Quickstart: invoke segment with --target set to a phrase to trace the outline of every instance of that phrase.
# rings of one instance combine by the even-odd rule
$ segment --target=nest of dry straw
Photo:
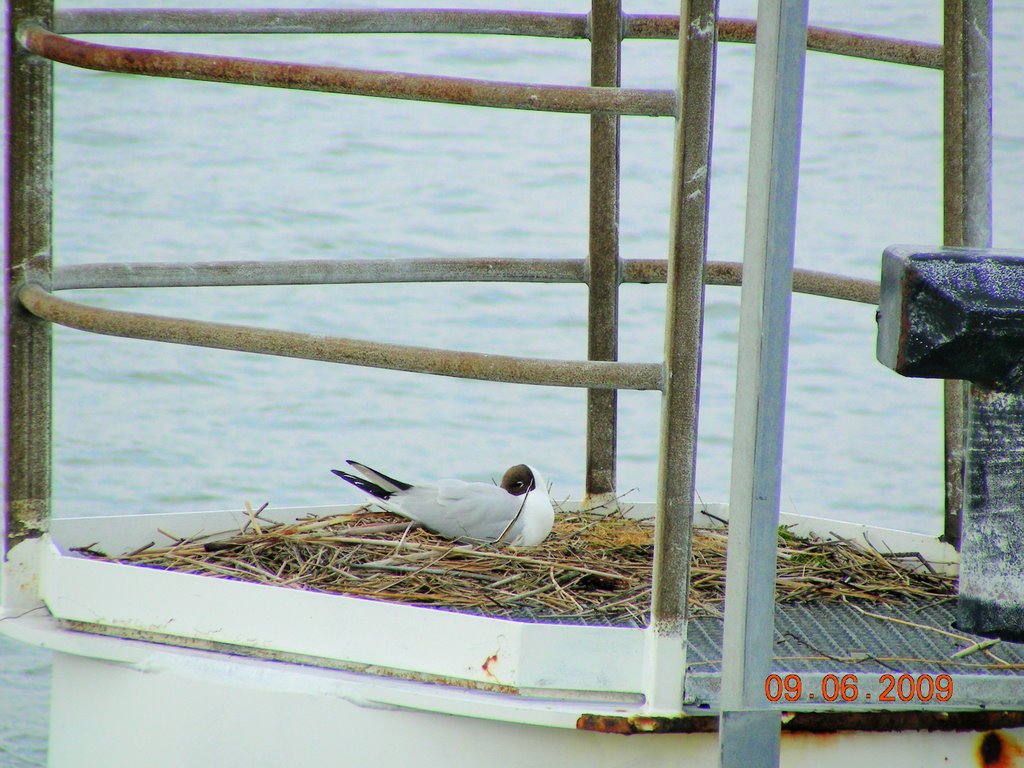
[[[485,545],[454,544],[388,513],[364,510],[322,518],[310,517],[288,524],[264,522],[250,509],[250,520],[237,535],[206,542],[201,538],[178,540],[167,548],[151,545],[119,558],[110,558],[89,546],[76,549],[83,554],[134,565],[509,618],[576,623],[645,625],[650,604],[653,533],[651,525],[616,514],[559,513],[551,536],[538,548],[514,549]],[[847,540],[797,537],[783,527],[779,532],[777,599],[781,603],[849,600],[891,602],[907,597],[945,599],[954,592],[955,578],[936,573],[918,553],[883,553]],[[726,528],[695,528],[692,548],[690,614],[720,616],[724,595]]]

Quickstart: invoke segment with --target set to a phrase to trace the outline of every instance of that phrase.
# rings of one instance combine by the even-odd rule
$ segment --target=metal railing
[[[74,10],[53,14],[52,32],[39,22],[52,13],[27,13],[21,24],[12,6],[12,31],[23,48],[53,61],[106,71],[522,109],[592,113],[591,255],[580,278],[591,288],[588,358],[611,362],[617,358],[617,285],[631,279],[618,256],[618,115],[673,115],[676,110],[676,93],[617,87],[622,38],[671,39],[679,33],[679,19],[671,16],[623,15],[617,3],[597,2],[591,14],[508,13],[499,11],[349,10],[200,11],[194,10]],[[241,58],[125,48],[73,40],[65,34],[182,33],[406,32],[484,33],[591,39],[593,50],[593,87],[541,86],[261,61]],[[597,388],[652,388],[649,374],[640,381],[623,376],[602,385],[590,378],[577,380],[589,389],[586,488],[588,497],[605,498],[615,493],[615,394]],[[817,50],[931,67],[938,66],[942,50],[937,46],[812,27],[807,44]],[[753,42],[755,25],[749,21],[721,20],[717,26],[722,39]],[[561,374],[546,373],[534,383],[567,383],[569,370],[563,366]],[[738,281],[736,267],[725,267],[726,282]],[[116,324],[125,336],[132,321]],[[468,363],[453,370],[471,372]],[[505,380],[528,381],[519,374]],[[432,370],[419,363],[412,370]]]
[[[704,285],[739,284],[743,272],[739,264],[706,262],[708,190],[717,41],[754,42],[754,22],[717,18],[714,0],[683,1],[680,16],[622,14],[620,0],[593,0],[591,14],[416,10],[359,11],[341,10],[83,10],[54,12],[51,0],[14,0],[10,5],[8,52],[8,373],[6,550],[45,531],[50,511],[51,390],[50,382],[51,323],[113,335],[462,377],[588,388],[586,493],[601,501],[615,494],[616,390],[653,389],[663,392],[653,593],[646,672],[648,705],[652,712],[679,710],[683,681],[690,530],[692,523]],[[517,109],[591,114],[590,250],[586,260],[442,260],[254,262],[187,264],[101,264],[54,268],[52,262],[52,61],[103,71]],[[590,290],[588,361],[559,361],[436,350],[101,309],[54,296],[53,291],[76,288],[473,280],[584,283]],[[473,33],[584,39],[592,43],[592,74],[590,87],[509,83],[132,48],[75,40],[70,34],[173,33]],[[673,116],[675,121],[670,242],[665,261],[624,260],[618,251],[620,115]],[[965,92],[972,67],[970,50],[811,27],[806,34],[807,49],[945,70],[947,93]],[[639,364],[617,363],[618,289],[621,282],[667,283],[665,361]],[[677,91],[622,88],[619,80],[623,39],[679,39],[679,77]],[[877,304],[878,283],[795,269],[793,290]],[[946,144],[947,233],[960,228],[970,189],[948,192],[955,168],[963,169],[964,126],[958,140]],[[961,3],[949,0],[946,28],[967,29]],[[955,470],[946,495],[956,505]]]

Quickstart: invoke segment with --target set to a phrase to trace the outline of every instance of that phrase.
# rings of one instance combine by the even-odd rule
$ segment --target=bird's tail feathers
[[[347,460],[347,463],[385,490],[390,494],[410,489],[411,485],[402,481],[397,480],[382,473],[353,460]]]
[[[394,491],[387,489],[365,479],[340,470],[335,469],[331,472],[345,480],[357,488],[374,497],[381,500],[387,500],[393,495]]]

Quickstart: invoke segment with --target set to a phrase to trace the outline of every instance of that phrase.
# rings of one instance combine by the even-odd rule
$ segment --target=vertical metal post
[[[29,54],[16,39],[19,26],[29,19],[49,25],[52,20],[51,0],[14,0],[9,4],[7,51],[7,209],[5,305],[6,442],[4,456],[4,508],[0,548],[3,564],[7,564],[14,547],[26,540],[38,537],[46,528],[50,511],[51,387],[50,355],[51,341],[50,326],[22,309],[15,292],[28,277],[48,286],[50,273],[52,146],[52,63]],[[14,584],[4,578],[4,604],[13,608],[19,603]]]
[[[971,631],[985,632],[992,626],[1020,625],[1020,606],[1009,599],[1008,580],[999,577],[998,541],[1015,518],[1005,513],[1009,495],[997,481],[998,473],[994,467],[989,478],[989,463],[996,467],[1014,457],[1010,449],[986,455],[987,439],[995,444],[1012,429],[1021,409],[1018,396],[1002,395],[956,380],[945,382],[946,426],[946,505],[945,538],[964,549],[957,623]],[[992,245],[992,0],[946,0],[944,26],[944,244],[986,248]],[[971,497],[971,516],[965,527],[962,517],[965,489]],[[973,473],[964,469],[968,449],[974,453]],[[1008,604],[1000,606],[1000,595]]]
[[[619,240],[620,119],[618,115],[596,114],[591,116],[590,161],[590,204],[588,282],[589,287],[588,358],[594,360],[616,360],[618,356],[618,316],[620,273]],[[587,390],[587,420],[585,500],[590,505],[600,505],[614,498],[616,482],[617,391],[613,390]],[[620,86],[622,25],[621,0],[593,0],[590,18],[591,54],[591,81],[594,86]]]
[[[700,368],[704,301],[704,273],[706,256],[717,35],[718,0],[681,0],[678,66],[678,94],[675,134],[665,337],[665,382],[662,400],[657,517],[656,523],[651,618],[649,627],[644,679],[647,708],[653,712],[678,712],[681,706],[685,671],[686,615],[694,502]]]
[[[723,650],[720,734],[720,764],[725,768],[778,766],[781,718],[764,696],[764,684],[773,656],[777,540],[790,313],[808,5],[807,0],[760,0],[758,10],[743,277],[730,500],[730,513]]]
[[[943,156],[944,226],[943,243],[950,246],[991,247],[992,105],[991,45],[992,29],[991,0],[946,0],[944,19],[944,133]],[[945,539],[959,548],[964,491],[965,418],[968,385],[959,380],[947,380],[944,385],[945,423]]]

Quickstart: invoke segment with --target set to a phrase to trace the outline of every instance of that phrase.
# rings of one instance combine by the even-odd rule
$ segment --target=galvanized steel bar
[[[588,359],[613,361],[618,359],[618,328],[620,271],[619,244],[620,119],[618,115],[591,115],[589,200],[588,309]],[[587,390],[585,503],[602,505],[614,498],[616,483],[617,427],[617,392],[613,390]],[[621,0],[593,0],[591,15],[591,85],[598,87],[619,87],[621,78]]]
[[[53,274],[53,290],[110,288],[341,284],[417,282],[515,282],[582,283],[585,279],[586,263],[581,259],[568,260],[525,258],[488,259],[482,258],[459,259],[412,258],[395,259],[184,262],[172,263],[149,262],[80,264],[60,267]]]
[[[950,246],[990,247],[992,242],[991,178],[992,174],[992,20],[990,0],[946,0],[943,26],[945,41],[943,179],[944,200],[943,213],[944,224],[943,243]],[[969,388],[963,381],[949,380],[944,383],[944,432],[945,506],[944,539],[959,547],[964,491],[965,424]]]
[[[853,278],[835,274],[798,268],[793,270],[793,292],[874,305],[878,305],[879,281],[859,278]],[[662,283],[666,281],[666,260],[626,259],[623,263],[624,283]],[[737,286],[742,284],[743,265],[736,262],[709,261],[705,264],[704,279],[706,285]]]
[[[16,296],[25,308],[38,317],[64,326],[107,335],[231,350],[473,379],[553,386],[655,390],[661,388],[662,369],[661,365],[590,361],[551,360],[442,350],[259,328],[97,308],[59,298],[37,284],[26,284]]]
[[[935,69],[942,69],[942,46],[888,37],[848,32],[832,28],[812,26],[808,27],[806,46],[808,50],[846,56]],[[731,20],[723,26],[721,34],[731,42],[754,43],[757,27],[753,22],[744,20]]]
[[[848,277],[809,269],[795,268],[793,272],[792,292],[873,305],[877,307],[879,296],[879,281]],[[708,262],[705,273],[705,281],[707,285],[742,285],[743,264],[732,262],[715,262]]]
[[[673,115],[675,110],[675,93],[659,90],[525,84],[283,62],[113,46],[84,42],[53,33],[36,24],[26,24],[19,29],[18,37],[27,48],[43,57],[69,65],[109,72],[380,97],[537,111],[658,116]]]
[[[652,712],[681,710],[685,678],[687,597],[689,590],[690,549],[693,520],[701,347],[703,327],[704,271],[706,257],[717,38],[717,0],[682,0],[680,15],[685,20],[679,42],[678,77],[680,113],[675,122],[665,341],[666,372],[662,400],[651,614],[648,631],[644,675],[646,706]]]
[[[445,9],[280,9],[258,10],[210,9],[71,9],[56,12],[54,31],[63,34],[130,34],[401,33],[514,35],[571,39],[589,38],[588,16],[582,14]],[[814,26],[808,29],[808,50],[937,69],[943,69],[943,46]],[[678,15],[627,14],[622,17],[622,38],[677,40],[679,25]],[[754,43],[756,23],[750,20],[722,18],[719,23],[720,42]]]
[[[156,34],[369,33],[417,33],[514,35],[561,38],[587,38],[587,16],[582,14],[451,9],[403,9],[399,8],[359,9],[324,8],[310,9],[277,8],[273,9],[71,9],[56,12],[54,31],[63,34],[105,34],[134,33]]]
[[[28,53],[8,33],[6,49],[6,118],[7,208],[5,262],[5,360],[6,406],[4,460],[4,504],[0,556],[6,562],[12,548],[25,540],[37,537],[48,527],[51,499],[51,326],[26,312],[13,297],[28,276],[47,285],[50,279],[52,236],[52,64]],[[8,31],[30,19],[46,23],[52,18],[51,0],[14,0],[8,4]],[[10,605],[15,598],[5,584],[4,602]]]
[[[942,70],[943,64],[943,51],[940,45],[881,36],[849,32],[832,28],[812,26],[808,28],[807,49],[832,54]],[[624,37],[629,38],[658,39],[674,39],[678,33],[678,17],[667,15],[626,15]],[[723,18],[719,22],[719,42],[742,43],[754,43],[757,23],[751,20]]]
[[[97,263],[61,266],[54,269],[52,290],[120,288],[282,285],[423,282],[515,282],[582,283],[586,281],[587,263],[582,259],[488,259],[482,258],[458,259],[411,258],[394,259],[257,261]],[[793,292],[874,305],[878,305],[879,285],[876,281],[804,269],[793,269]],[[667,260],[621,259],[622,283],[664,284],[667,280]],[[704,279],[707,285],[739,286],[742,281],[742,263],[710,261],[705,264]]]
[[[774,645],[775,582],[793,259],[795,233],[808,0],[759,0],[758,30],[756,46],[742,293],[730,497],[730,517],[726,581],[720,729],[720,765],[724,768],[765,768],[778,766],[781,718],[765,695],[764,682],[770,671]]]

